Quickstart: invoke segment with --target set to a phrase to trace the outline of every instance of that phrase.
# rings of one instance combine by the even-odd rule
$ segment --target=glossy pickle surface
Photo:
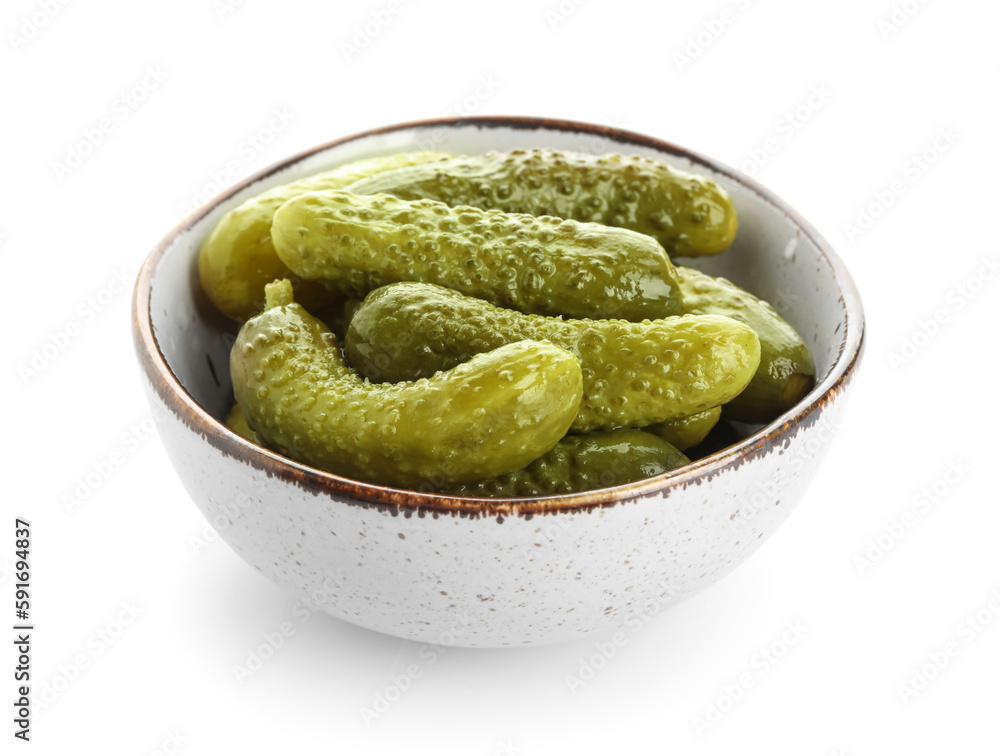
[[[345,191],[305,193],[287,202],[275,213],[271,229],[273,244],[282,262],[299,277],[320,281],[351,296],[363,296],[379,286],[402,281],[432,282],[521,312],[582,317],[616,317],[632,321],[681,313],[683,304],[670,260],[656,240],[633,231],[559,219],[451,206],[431,200],[408,201],[384,194],[359,196]]]
[[[744,323],[755,331],[760,341],[761,357],[758,369],[742,393],[723,407],[722,416],[749,423],[765,423],[774,419],[798,403],[812,388],[815,382],[815,366],[811,353],[795,329],[783,319],[769,303],[753,295],[724,278],[714,277],[691,268],[678,266],[677,271],[684,297],[685,311],[690,314],[725,316]]]
[[[266,192],[228,213],[205,241],[198,263],[204,289],[228,316],[243,320],[261,308],[264,285],[277,277],[295,277],[295,297],[316,312],[350,322],[346,340],[347,360],[366,377],[391,383],[368,384],[345,363],[332,333],[293,299],[288,280],[270,287],[268,309],[243,327],[231,363],[236,402],[226,421],[229,428],[256,443],[333,473],[408,488],[484,497],[526,497],[579,492],[640,480],[689,462],[681,450],[697,446],[722,417],[755,423],[767,422],[797,403],[815,383],[815,366],[803,340],[771,305],[728,281],[672,264],[668,256],[717,254],[731,244],[737,225],[731,199],[716,183],[640,157],[578,155],[547,150],[519,150],[460,158],[427,152],[364,160]],[[506,384],[528,384],[535,401]]]
[[[737,396],[754,374],[759,360],[759,343],[752,329],[734,320],[715,316],[681,316],[637,323],[613,320],[570,320],[519,313],[439,286],[411,282],[391,285],[372,292],[355,312],[348,327],[345,346],[350,365],[373,381],[397,381],[429,376],[462,363],[477,354],[526,339],[546,340],[580,357],[583,377],[583,399],[572,427],[575,432],[641,426],[687,416],[722,404]]]
[[[521,498],[576,493],[627,484],[673,470],[690,462],[683,453],[661,438],[634,428],[567,436],[550,451],[520,470],[482,481],[448,488],[447,493],[461,496],[495,498]]]
[[[362,178],[384,171],[450,157],[446,153],[418,152],[365,159],[273,188],[247,200],[223,216],[202,244],[199,256],[199,275],[203,290],[218,309],[233,319],[243,321],[260,311],[264,300],[264,286],[276,279],[291,278],[291,274],[277,256],[271,243],[270,228],[274,213],[280,206],[293,197],[309,191],[342,188]],[[320,284],[304,281],[297,285],[298,299],[311,308],[325,301],[326,293]]]
[[[643,430],[658,436],[680,450],[685,451],[699,445],[707,436],[717,424],[721,416],[721,407],[715,407],[697,413],[651,425]]]
[[[729,193],[708,177],[680,171],[657,159],[616,154],[595,155],[546,149],[526,149],[455,158],[431,165],[406,168],[361,180],[348,189],[363,194],[388,193],[408,200],[431,199],[453,204],[542,216],[547,215],[629,229],[654,237],[671,256],[696,256],[717,254],[731,245],[737,229],[737,216]]]
[[[576,414],[582,392],[580,364],[573,355],[545,342],[524,341],[506,346],[425,380],[377,386],[365,382],[345,365],[332,333],[292,299],[290,282],[284,281],[267,286],[267,310],[243,325],[231,352],[231,372],[236,399],[246,416],[247,423],[274,450],[312,466],[355,479],[420,490],[438,490],[442,485],[476,481],[522,468],[552,448],[564,436]]]

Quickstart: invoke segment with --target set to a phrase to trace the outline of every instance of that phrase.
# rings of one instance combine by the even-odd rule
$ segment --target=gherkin
[[[215,306],[229,317],[242,321],[259,312],[263,303],[265,285],[278,278],[290,277],[290,273],[275,254],[270,235],[271,222],[275,211],[289,199],[309,191],[342,188],[362,178],[384,171],[451,157],[445,153],[419,152],[372,158],[351,163],[271,189],[249,199],[224,215],[204,241],[199,256],[199,272],[202,288]],[[309,282],[300,282],[296,296],[310,307],[321,305],[329,296],[321,285]]]
[[[235,396],[249,424],[270,449],[328,472],[392,486],[437,489],[444,485],[470,482],[522,468],[552,448],[564,436],[578,410],[582,389],[578,358],[548,343],[525,340],[487,353],[429,379],[390,385],[373,385],[362,380],[344,364],[332,333],[292,299],[292,284],[285,280],[266,286],[266,311],[243,325],[232,349],[230,367]]]
[[[298,276],[319,281],[348,295],[361,296],[382,285],[402,281],[419,281],[439,284],[494,303],[528,313],[637,320],[681,313],[682,301],[671,263],[661,246],[649,236],[622,229],[559,219],[451,206],[428,200],[409,202],[386,194],[359,196],[342,190],[302,194],[283,205],[275,214],[271,229],[273,244],[282,262]]]
[[[715,407],[694,414],[648,426],[645,430],[663,439],[681,451],[685,451],[696,446],[702,442],[719,421],[721,414],[721,407]]]
[[[237,403],[235,403],[227,416],[225,423],[228,428],[252,443],[263,446],[264,444],[259,435],[248,425],[241,406]]]
[[[400,283],[374,290],[352,316],[344,343],[351,366],[373,381],[397,381],[425,377],[467,361],[474,355],[526,339],[546,340],[580,357],[583,377],[583,399],[572,429],[578,432],[640,426],[679,418],[724,404],[737,396],[753,376],[759,361],[759,343],[752,329],[734,320],[715,316],[682,316],[635,323],[617,320],[572,320],[523,314],[432,284]]]
[[[462,205],[542,216],[548,215],[630,229],[657,239],[670,256],[696,256],[717,254],[731,245],[737,229],[737,216],[730,195],[710,178],[677,170],[663,162],[645,157],[610,154],[600,156],[547,149],[527,149],[456,158],[432,164],[404,168],[363,179],[348,188],[358,194],[388,193],[407,200],[430,199],[457,206]]]
[[[690,461],[684,454],[663,439],[641,430],[623,429],[567,436],[550,451],[523,469],[479,482],[450,487],[447,492],[453,495],[489,498],[524,498],[577,493],[627,484],[674,470]]]
[[[531,149],[464,157],[424,152],[363,160],[262,193],[224,215],[200,248],[199,273],[203,290],[222,313],[245,322],[232,349],[230,366],[236,400],[226,426],[252,442],[331,473],[390,486],[459,496],[523,498],[576,493],[631,483],[689,463],[683,451],[701,444],[720,418],[765,424],[795,406],[815,385],[816,366],[803,339],[770,305],[729,281],[673,264],[670,257],[714,255],[731,245],[737,229],[736,211],[727,192],[713,181],[647,158]],[[336,344],[347,328],[344,353]]]
[[[744,323],[754,330],[760,340],[761,352],[760,366],[742,393],[723,407],[723,417],[751,423],[767,423],[796,405],[813,388],[815,381],[815,367],[812,355],[799,334],[767,303],[724,278],[716,278],[691,268],[677,267],[683,294],[686,312],[695,315],[713,315],[729,317]]]

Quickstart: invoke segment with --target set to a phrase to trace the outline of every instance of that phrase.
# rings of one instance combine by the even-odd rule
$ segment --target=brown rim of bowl
[[[175,226],[151,251],[138,274],[132,303],[133,335],[136,349],[145,373],[159,397],[184,423],[225,454],[245,462],[268,474],[294,483],[316,495],[324,493],[343,498],[348,505],[386,509],[395,514],[448,514],[472,517],[532,516],[536,514],[591,511],[657,493],[668,494],[671,488],[696,485],[749,460],[765,455],[782,445],[803,428],[814,425],[822,411],[850,383],[861,358],[864,341],[864,315],[859,293],[846,267],[823,237],[795,210],[763,186],[722,163],[664,141],[622,129],[579,122],[530,117],[484,116],[411,121],[370,130],[322,144],[260,170],[211,200]],[[797,406],[740,442],[675,471],[625,485],[581,493],[528,499],[476,499],[410,491],[355,481],[309,467],[252,444],[236,434],[198,405],[171,372],[153,334],[150,315],[150,290],[158,263],[181,234],[188,231],[214,208],[256,182],[320,152],[364,138],[399,131],[454,126],[493,127],[574,132],[592,134],[617,143],[647,147],[691,160],[743,185],[790,218],[819,249],[835,276],[845,308],[844,341],[834,367]]]

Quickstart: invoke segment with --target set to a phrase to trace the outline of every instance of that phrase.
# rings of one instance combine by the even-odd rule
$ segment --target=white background
[[[435,0],[399,0],[368,42],[358,32],[387,2],[167,2],[73,1],[45,14],[46,2],[6,0],[0,13],[1,118],[0,249],[4,263],[4,508],[0,539],[3,627],[12,616],[13,518],[33,521],[34,692],[53,686],[49,705],[36,709],[30,745],[13,740],[12,644],[3,640],[3,753],[169,754],[195,754],[330,752],[497,754],[666,753],[999,753],[1000,598],[1000,527],[996,475],[997,295],[997,216],[1000,118],[996,35],[1000,8],[987,0],[926,3],[852,0],[824,4],[786,0],[661,4],[624,0],[481,3]],[[293,152],[373,126],[460,113],[545,115],[615,125],[674,141],[752,173],[810,219],[844,257],[862,291],[868,315],[867,353],[842,431],[806,500],[762,550],[719,584],[638,628],[581,690],[566,685],[605,638],[548,648],[508,651],[433,650],[313,615],[251,678],[238,682],[233,670],[291,615],[295,599],[267,583],[213,535],[177,480],[149,422],[129,333],[130,284],[149,248],[179,220],[215,171],[227,185]],[[899,687],[951,641],[959,651],[922,691],[904,700]],[[422,673],[385,713],[366,724],[363,714],[412,662]],[[85,476],[117,453],[115,469],[77,504],[67,503]],[[102,141],[68,172],[57,166],[106,118]],[[781,640],[788,622],[804,628],[773,665],[758,654]],[[707,730],[697,725],[715,703],[728,711]],[[859,235],[848,227],[871,205],[875,218]],[[745,674],[752,683],[730,707],[725,700]],[[290,115],[278,133],[266,132],[276,109]]]

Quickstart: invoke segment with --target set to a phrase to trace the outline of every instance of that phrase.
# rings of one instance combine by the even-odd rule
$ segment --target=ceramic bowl
[[[770,537],[804,495],[839,424],[845,396],[862,354],[864,318],[860,299],[848,271],[826,241],[790,207],[762,186],[724,165],[661,140],[608,127],[541,119],[497,117],[440,120],[396,125],[333,141],[267,168],[214,199],[170,232],[152,251],[138,276],[133,303],[134,338],[149,400],[165,449],[192,499],[232,548],[260,573],[335,617],[384,633],[430,643],[493,647],[549,643],[607,631],[652,606],[663,608],[708,587],[746,559]],[[537,500],[480,501],[411,492],[362,483],[321,472],[255,446],[229,431],[222,422],[232,400],[228,364],[234,326],[213,309],[199,290],[196,259],[202,240],[223,214],[250,196],[306,175],[360,158],[421,149],[467,154],[542,146],[591,153],[624,152],[662,159],[679,168],[709,174],[732,194],[741,223],[734,247],[721,255],[697,262],[706,272],[725,275],[772,302],[803,336],[816,358],[819,381],[802,403],[763,428],[744,428],[745,439],[673,473],[610,489]]]

